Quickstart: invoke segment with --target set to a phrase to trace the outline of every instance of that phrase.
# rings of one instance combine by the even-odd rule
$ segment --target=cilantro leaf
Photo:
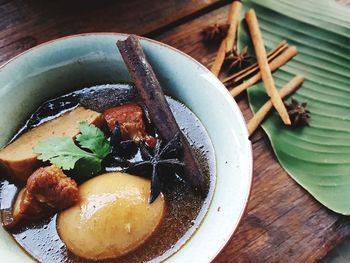
[[[65,170],[73,169],[75,164],[79,159],[84,158],[94,162],[98,161],[99,159],[98,157],[79,148],[73,141],[70,137],[54,137],[47,140],[39,142],[34,148],[34,153],[38,154],[38,159],[44,161],[49,161],[59,167]]]
[[[75,144],[72,138],[68,137],[54,137],[40,142],[33,148],[33,152],[37,154],[37,159],[44,161],[50,161],[51,163],[64,170],[70,170],[74,168],[79,160],[83,163],[84,171],[88,171],[92,174],[94,174],[101,170],[101,165],[102,161],[110,152],[111,148],[107,140],[102,131],[97,128],[96,126],[90,125],[86,122],[81,122],[79,125],[79,129],[81,133],[77,136],[77,140],[82,148],[81,148]],[[83,150],[85,149],[90,151]]]
[[[79,143],[81,147],[89,150],[100,158],[102,159],[107,156],[111,149],[110,145],[107,140],[103,132],[95,126],[94,125],[90,125],[86,122],[80,122],[79,125],[79,129],[81,133],[76,138]]]

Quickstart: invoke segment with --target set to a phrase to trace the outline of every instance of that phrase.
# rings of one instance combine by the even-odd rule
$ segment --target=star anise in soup
[[[133,163],[130,167],[126,169],[127,172],[148,177],[150,177],[151,181],[151,193],[149,201],[151,203],[155,200],[162,191],[164,186],[164,182],[161,174],[169,173],[174,176],[178,173],[182,173],[183,171],[184,163],[180,161],[182,154],[182,147],[179,133],[173,139],[166,143],[159,139],[157,141],[156,146],[152,149],[143,141],[139,143],[140,150],[143,160],[138,162]]]

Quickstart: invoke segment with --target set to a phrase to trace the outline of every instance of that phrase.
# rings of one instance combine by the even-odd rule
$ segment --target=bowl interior
[[[174,255],[169,258],[168,262],[185,262],[189,255],[194,262],[206,262],[211,260],[226,243],[237,226],[246,206],[251,186],[252,170],[251,148],[244,120],[238,107],[230,95],[220,82],[205,68],[197,62],[180,52],[170,47],[148,39],[142,39],[142,45],[166,93],[181,101],[197,115],[206,129],[212,141],[215,151],[217,170],[217,179],[214,195],[207,213],[199,228],[189,241]],[[76,89],[97,84],[103,84],[130,80],[127,70],[115,45],[116,41],[127,36],[120,34],[84,34],[60,39],[39,46],[15,58],[0,68],[0,107],[2,114],[0,121],[0,146],[5,144],[19,127],[40,104],[46,100]],[[30,262],[31,258],[24,253],[7,232],[0,227],[0,249],[3,258],[15,262]]]

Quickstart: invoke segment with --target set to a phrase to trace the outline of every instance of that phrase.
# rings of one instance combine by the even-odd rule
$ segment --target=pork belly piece
[[[1,210],[1,215],[2,223],[5,228],[10,229],[14,227],[21,221],[25,219],[37,219],[45,217],[51,215],[54,211],[49,207],[36,201],[33,196],[28,193],[26,188],[23,188],[18,194],[12,209]]]
[[[2,211],[2,219],[3,223],[6,228],[12,228],[17,225],[20,221],[27,220],[33,220],[43,218],[52,215],[54,212],[65,209],[76,204],[79,199],[79,192],[78,187],[75,181],[65,175],[62,170],[53,165],[48,167],[42,167],[35,171],[28,179],[27,186],[22,189],[17,196],[17,197],[11,212],[10,210]]]
[[[53,213],[53,209],[52,209],[48,206],[36,200],[34,196],[28,192],[27,188],[25,186],[19,193],[16,199],[13,209],[13,214],[14,222],[18,222],[19,220],[24,218],[27,219],[37,219],[45,217]]]
[[[42,141],[54,136],[56,137],[65,136],[74,137],[79,133],[78,126],[79,122],[86,121],[99,127],[101,126],[104,121],[102,114],[82,107],[78,107],[73,110],[64,114],[57,118],[43,124],[30,130],[21,136],[12,143],[0,150],[0,171],[11,180],[17,183],[24,185],[31,174],[43,164],[36,158],[37,156],[33,152],[33,147],[36,146],[39,141]]]
[[[131,103],[111,108],[107,110],[103,113],[105,119],[111,132],[113,130],[116,122],[118,122],[120,128],[121,134],[123,140],[133,140],[137,142],[144,138],[146,135],[145,126],[142,107],[135,103]]]

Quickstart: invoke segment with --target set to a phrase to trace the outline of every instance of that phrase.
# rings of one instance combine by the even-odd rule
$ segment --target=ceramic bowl
[[[199,227],[189,240],[174,254],[168,258],[167,262],[199,262],[209,262],[214,258],[229,240],[238,225],[246,207],[251,187],[252,177],[252,153],[245,122],[239,109],[232,97],[220,81],[203,66],[192,58],[171,47],[149,39],[142,38],[141,43],[149,60],[166,92],[185,104],[197,115],[205,127],[212,141],[215,151],[217,178],[214,193],[208,209]],[[130,79],[128,73],[115,44],[117,40],[127,38],[124,34],[92,33],[61,38],[41,45],[21,54],[0,67],[0,110],[2,114],[0,121],[0,146],[5,144],[28,116],[43,102],[48,99],[76,89],[97,84],[111,83]],[[5,262],[32,262],[31,258],[21,249],[4,229],[0,227],[0,243],[1,259]]]

